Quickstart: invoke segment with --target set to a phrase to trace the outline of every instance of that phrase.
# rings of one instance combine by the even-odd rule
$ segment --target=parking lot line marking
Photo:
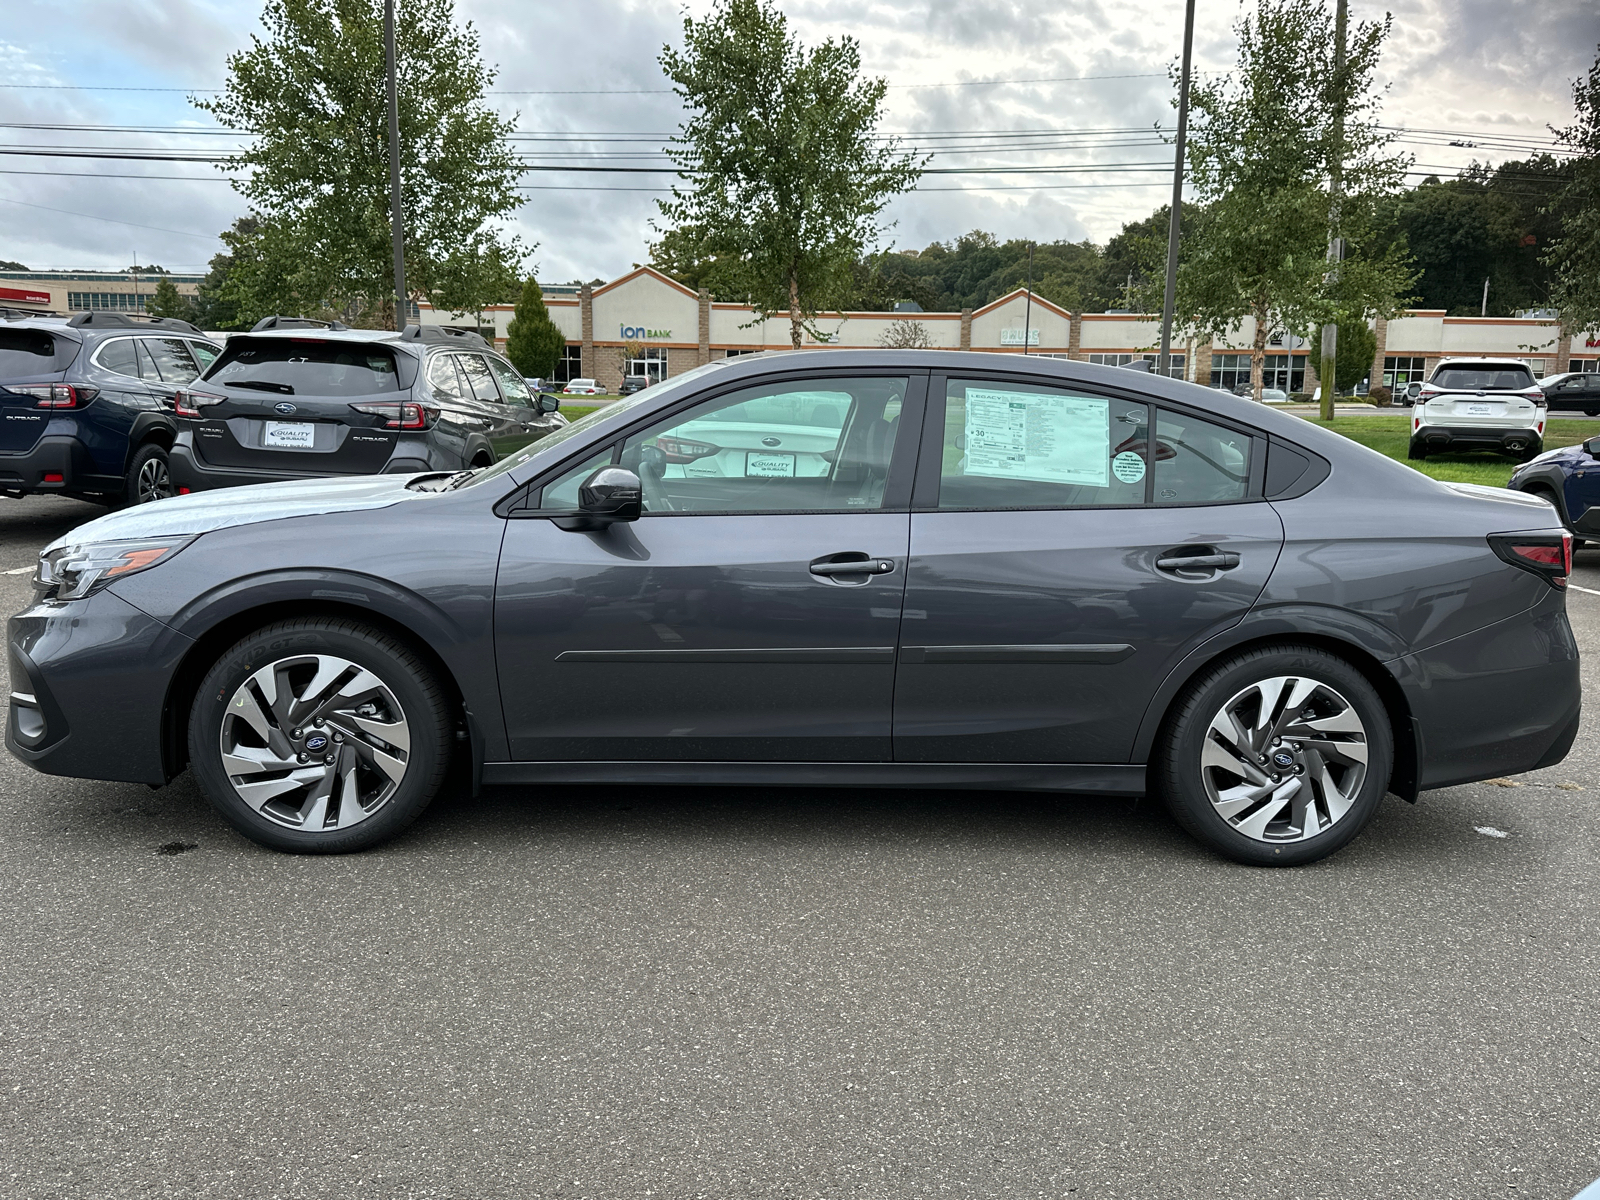
[[[3,574],[10,575],[17,575],[27,573],[35,569],[31,566],[24,566],[24,567],[6,570]]]
[[[1571,589],[1587,593],[1593,595],[1600,595],[1600,590],[1592,589],[1569,583],[1568,586]]]

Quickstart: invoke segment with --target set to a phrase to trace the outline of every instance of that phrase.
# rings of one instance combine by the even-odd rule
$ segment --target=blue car
[[[1579,444],[1548,451],[1521,465],[1512,474],[1508,487],[1547,499],[1556,509],[1564,526],[1580,539],[1600,542],[1600,436]]]
[[[15,498],[49,492],[111,505],[144,503],[176,494],[167,459],[176,435],[175,394],[214,362],[223,349],[187,321],[104,312],[82,312],[69,318],[28,315],[0,320],[0,494]]]

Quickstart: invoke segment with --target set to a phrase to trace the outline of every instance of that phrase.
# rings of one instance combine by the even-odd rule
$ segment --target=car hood
[[[425,499],[435,493],[408,491],[406,485],[413,475],[379,475],[274,483],[224,489],[170,498],[108,514],[71,530],[46,547],[46,552],[64,546],[115,540],[201,534],[226,528],[301,516],[381,508],[407,501]]]
[[[1576,463],[1583,460],[1593,461],[1581,443],[1545,451],[1521,466],[1514,472],[1514,476],[1524,474],[1528,468],[1539,465],[1555,463]]]

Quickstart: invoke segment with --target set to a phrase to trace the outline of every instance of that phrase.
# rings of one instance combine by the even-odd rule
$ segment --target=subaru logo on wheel
[[[305,744],[307,750],[313,752],[320,751],[326,747],[328,743],[328,739],[325,735],[319,734],[314,734],[307,738]]]
[[[1274,765],[1280,768],[1287,768],[1293,765],[1293,756],[1289,753],[1285,751],[1278,751],[1273,756],[1273,761]]]
[[[289,415],[297,412],[297,406],[290,402],[285,401],[277,403],[274,407],[274,411],[282,415]]]

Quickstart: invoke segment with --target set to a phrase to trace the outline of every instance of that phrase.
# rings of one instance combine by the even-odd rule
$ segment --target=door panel
[[[1282,544],[1281,522],[1267,503],[1188,508],[916,513],[912,517],[911,554],[895,700],[895,759],[900,761],[1125,763],[1149,699],[1173,665],[1196,643],[1241,619],[1264,587]],[[1156,567],[1175,553],[1238,556],[1237,567],[1166,570]]]
[[[510,519],[501,557],[495,615],[497,657],[511,753],[518,760],[680,760],[889,761],[895,633],[899,622],[910,517],[904,513],[838,513],[834,514],[654,515],[595,534],[564,532],[545,519]],[[892,564],[888,574],[813,575],[812,562],[853,552]]]

